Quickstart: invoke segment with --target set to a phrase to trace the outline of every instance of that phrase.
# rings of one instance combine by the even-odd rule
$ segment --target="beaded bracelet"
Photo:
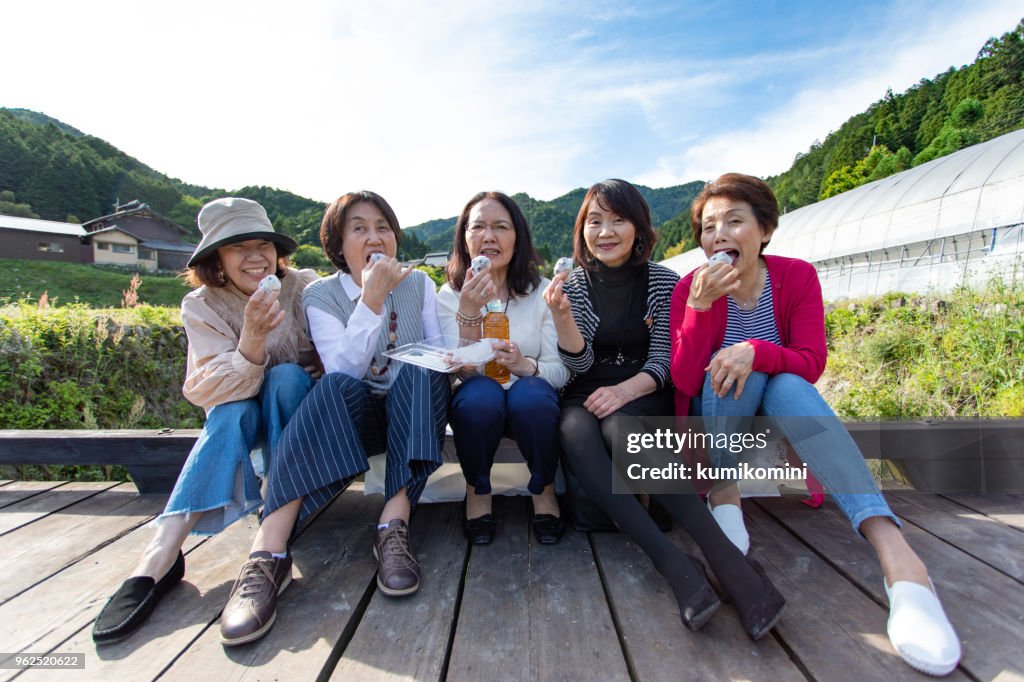
[[[458,325],[464,327],[475,327],[480,325],[483,321],[484,317],[482,314],[472,317],[467,316],[456,310],[455,318]]]

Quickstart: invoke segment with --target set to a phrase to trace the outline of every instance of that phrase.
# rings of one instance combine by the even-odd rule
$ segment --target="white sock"
[[[271,552],[273,558],[278,559],[283,559],[287,557],[288,555],[287,551],[280,553]]]

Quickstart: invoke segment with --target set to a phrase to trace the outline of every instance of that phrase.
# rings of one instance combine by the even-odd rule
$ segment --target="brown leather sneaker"
[[[420,565],[411,551],[408,527],[402,519],[391,520],[386,529],[376,529],[374,555],[379,563],[377,583],[381,591],[388,596],[401,596],[413,594],[418,590],[420,578]]]
[[[221,616],[220,625],[221,643],[225,646],[233,646],[253,641],[265,635],[274,623],[276,616],[276,604],[278,596],[291,581],[292,559],[290,553],[283,559],[274,558],[270,552],[254,552],[243,566]]]

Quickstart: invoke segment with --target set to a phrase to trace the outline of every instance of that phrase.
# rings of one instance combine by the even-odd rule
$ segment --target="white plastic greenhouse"
[[[826,301],[898,291],[909,292],[945,291],[965,283],[978,286],[997,276],[1014,283],[1024,277],[1024,130],[1018,130],[781,216],[777,232],[765,252],[805,259],[817,267]],[[702,251],[696,249],[663,262],[683,275],[706,261]]]

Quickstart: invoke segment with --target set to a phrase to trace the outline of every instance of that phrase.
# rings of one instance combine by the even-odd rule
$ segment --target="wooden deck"
[[[469,548],[461,534],[458,504],[422,505],[413,519],[413,541],[424,569],[422,590],[410,599],[389,599],[375,590],[371,535],[382,501],[355,488],[344,493],[304,530],[294,545],[296,579],[281,597],[278,621],[267,638],[227,651],[218,643],[218,615],[252,539],[255,521],[238,523],[216,538],[188,540],[186,579],[167,596],[148,623],[127,641],[97,650],[90,640],[91,623],[107,598],[134,565],[151,532],[143,526],[161,510],[164,496],[139,496],[131,484],[0,482],[0,651],[85,653],[85,670],[0,670],[0,679],[121,680],[312,680],[316,679],[543,680],[823,680],[926,679],[902,663],[888,644],[881,572],[868,545],[856,537],[832,505],[812,511],[791,498],[752,501],[745,505],[754,549],[790,603],[775,633],[754,644],[747,639],[733,610],[727,603],[700,634],[685,630],[666,584],[635,545],[620,534],[569,533],[557,547],[537,546],[528,532],[528,499],[498,498],[499,537],[492,546]],[[908,538],[926,562],[964,646],[964,661],[949,679],[1024,680],[1024,495],[944,496],[898,493],[889,498],[904,522]],[[687,547],[690,541],[674,531],[673,540]]]

